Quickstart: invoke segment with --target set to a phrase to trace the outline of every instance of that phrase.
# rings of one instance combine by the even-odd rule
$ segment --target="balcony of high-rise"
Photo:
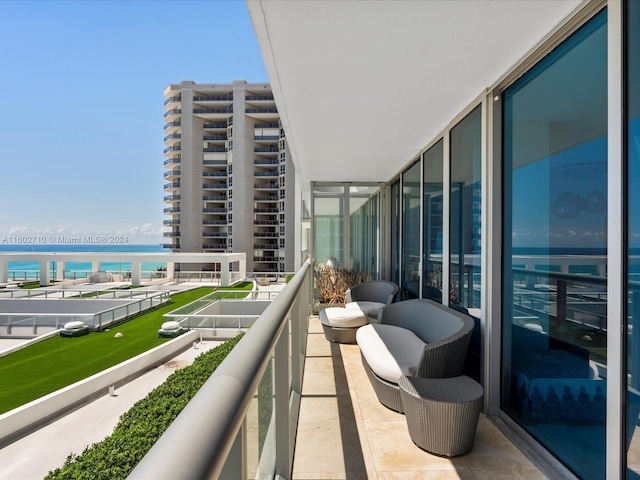
[[[172,109],[165,112],[164,117],[165,121],[169,122],[173,122],[177,120],[181,115],[183,110],[176,108]]]
[[[208,121],[204,123],[203,122],[202,128],[206,130],[212,130],[210,131],[221,130],[227,130],[228,126],[227,122],[223,123],[217,122],[219,123],[213,122]]]
[[[259,121],[274,122],[278,120],[279,116],[277,108],[274,106],[261,106],[257,104],[251,104],[247,103],[245,110],[246,115],[255,119]]]
[[[164,143],[168,146],[175,145],[181,138],[181,134],[179,133],[172,133],[174,134],[169,134],[164,137]]]
[[[227,249],[227,244],[225,239],[216,240],[214,239],[207,239],[207,241],[203,242],[202,246],[203,250],[210,252],[217,253],[224,253]]]
[[[217,107],[206,107],[194,106],[193,111],[192,110],[193,115],[206,121],[213,121],[225,119],[229,118],[233,113],[233,106]]]
[[[170,97],[165,100],[164,103],[165,108],[170,109],[175,108],[180,104],[181,100],[181,95],[177,95]]]
[[[280,199],[278,195],[254,195],[254,201],[265,202],[276,202]]]
[[[223,214],[229,213],[228,212],[228,208],[223,206],[206,206],[202,208],[202,213]]]
[[[225,158],[215,159],[211,159],[205,158],[203,161],[203,165],[206,166],[226,166],[228,162],[225,155]]]
[[[194,103],[206,105],[225,105],[227,106],[233,104],[233,95],[231,92],[227,93],[219,92],[208,92],[210,93],[202,92],[194,92],[193,101]]]
[[[229,222],[226,218],[220,219],[211,219],[207,218],[203,218],[202,223],[203,226],[226,226],[230,223]],[[225,212],[218,212],[221,213],[225,213],[226,215],[226,209]]]
[[[168,134],[171,134],[179,130],[181,126],[181,122],[182,121],[178,120],[177,121],[173,121],[169,122],[164,125],[164,132]]]
[[[262,181],[254,183],[254,189],[257,190],[266,190],[266,191],[279,189],[279,184],[275,182],[268,182],[263,179]]]
[[[216,183],[208,182],[207,183],[203,183],[202,188],[205,190],[210,190],[214,191],[219,190],[227,190],[228,188],[228,184],[226,183],[220,182]],[[220,195],[219,195],[215,197],[220,197]],[[208,199],[211,200],[211,198]]]

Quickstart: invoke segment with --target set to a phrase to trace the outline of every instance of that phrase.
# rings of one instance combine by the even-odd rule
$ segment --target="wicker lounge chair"
[[[380,402],[389,408],[399,412],[404,412],[399,390],[399,380],[402,375],[426,378],[445,378],[458,376],[462,373],[475,322],[469,316],[430,300],[422,299],[413,299],[391,304],[381,309],[378,324],[369,324],[357,330],[356,340],[360,348],[364,366]]]
[[[378,314],[381,308],[393,302],[398,291],[398,287],[395,283],[384,281],[372,281],[359,284],[348,290],[345,294],[346,302],[345,307],[329,307],[320,312],[319,316],[327,340],[339,343],[355,343],[355,335],[358,328],[371,322],[377,322]]]

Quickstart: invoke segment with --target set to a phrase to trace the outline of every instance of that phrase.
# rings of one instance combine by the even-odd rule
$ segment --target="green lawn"
[[[54,337],[13,353],[0,359],[0,414],[48,394],[113,366],[170,340],[157,337],[157,332],[164,321],[162,315],[212,292],[214,288],[200,288],[190,291],[174,294],[168,304],[125,323],[116,326],[106,332],[93,332],[83,337],[71,338]],[[229,289],[245,288],[250,290],[251,284],[247,285],[235,285]],[[123,336],[119,338],[114,337],[115,332],[121,332]]]

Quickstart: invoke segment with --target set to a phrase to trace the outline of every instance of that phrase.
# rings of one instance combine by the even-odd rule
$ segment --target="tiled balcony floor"
[[[364,370],[357,345],[334,344],[325,340],[318,317],[312,317],[307,342],[307,356],[304,374],[296,448],[294,456],[293,480],[374,479],[380,480],[455,479],[497,480],[506,479],[541,479],[545,478],[527,458],[484,416],[480,417],[473,450],[466,455],[447,459],[429,454],[417,447],[410,439],[404,415],[392,411],[380,404]]]

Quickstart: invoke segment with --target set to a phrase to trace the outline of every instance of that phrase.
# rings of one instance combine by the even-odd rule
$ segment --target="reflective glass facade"
[[[627,461],[629,478],[638,478],[640,474],[640,433],[638,429],[640,410],[640,190],[638,186],[640,182],[640,2],[634,1],[627,4],[626,26],[628,43],[626,59],[627,63],[627,99],[626,148],[628,157],[626,194],[628,214],[627,253],[627,268],[628,322],[625,332],[628,339],[627,354],[627,416],[628,420],[626,436],[627,444]]]
[[[581,478],[605,478],[605,439],[607,368],[607,41],[606,12],[601,12],[507,89],[503,95],[503,225],[503,312],[502,409]]]
[[[480,308],[480,272],[481,234],[481,196],[482,192],[481,171],[481,108],[479,105],[450,131],[450,177],[450,264],[449,303],[469,308]]]
[[[420,279],[420,263],[421,255],[420,251],[421,225],[420,217],[421,213],[421,181],[420,162],[416,162],[413,166],[404,172],[402,176],[402,223],[403,227],[402,248],[402,298],[415,298],[419,297]]]
[[[423,254],[422,298],[429,298],[442,303],[443,271],[442,257],[443,253],[443,225],[444,203],[443,154],[443,139],[439,141],[425,152],[423,156],[423,223],[424,227]]]

